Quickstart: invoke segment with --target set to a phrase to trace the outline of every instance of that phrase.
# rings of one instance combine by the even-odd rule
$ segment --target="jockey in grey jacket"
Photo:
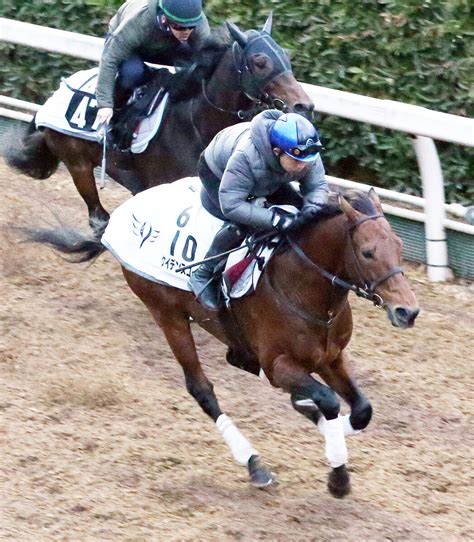
[[[327,203],[329,191],[325,178],[325,172],[319,152],[321,146],[316,128],[305,118],[294,113],[286,114],[276,110],[269,110],[259,114],[250,122],[228,127],[217,134],[202,154],[199,162],[198,169],[202,184],[201,199],[204,207],[212,214],[226,221],[216,236],[205,258],[216,256],[238,245],[248,230],[267,230],[284,231],[294,219],[278,210],[252,204],[252,198],[278,196],[281,203],[297,204],[301,208],[301,217],[314,215]],[[219,310],[218,290],[213,271],[218,263],[217,258],[203,262],[192,275],[188,285],[202,304],[212,310]],[[288,188],[293,180],[299,183],[301,196]]]
[[[321,207],[327,202],[329,189],[325,177],[325,171],[320,155],[314,161],[308,164],[308,168],[299,174],[289,174],[281,166],[279,157],[274,154],[270,139],[270,130],[275,122],[283,113],[277,110],[268,110],[259,114],[250,122],[238,124],[227,128],[218,133],[204,151],[203,156],[207,165],[216,178],[220,179],[218,190],[221,211],[225,219],[260,229],[272,229],[273,211],[250,204],[247,198],[272,195],[283,186],[293,181],[298,181],[303,198],[303,207]],[[216,189],[212,186],[211,191]]]
[[[178,60],[188,59],[210,33],[208,21],[202,10],[201,0],[127,0],[111,20],[99,67],[99,74],[96,93],[98,108],[114,108],[114,88],[116,77],[124,63],[131,58],[148,62],[172,65]]]

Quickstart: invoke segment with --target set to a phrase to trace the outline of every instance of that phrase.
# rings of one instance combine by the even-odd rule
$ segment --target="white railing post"
[[[452,278],[452,273],[449,266],[446,232],[444,227],[445,213],[445,202],[443,176],[438,154],[433,139],[418,135],[414,139],[414,146],[420,171],[425,202],[425,234],[428,278],[433,281],[442,281]]]

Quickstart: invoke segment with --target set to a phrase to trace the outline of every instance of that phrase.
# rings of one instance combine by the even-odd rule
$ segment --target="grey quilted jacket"
[[[269,209],[254,206],[247,201],[249,197],[269,196],[278,190],[281,185],[294,181],[299,182],[304,206],[313,204],[320,205],[327,202],[329,189],[325,177],[325,171],[320,155],[299,178],[288,173],[280,166],[279,157],[274,155],[270,142],[270,130],[274,122],[282,113],[276,110],[268,110],[257,115],[251,122],[241,123],[225,129],[218,133],[204,151],[204,157],[211,172],[221,180],[219,188],[219,200],[223,215],[231,221],[259,228],[268,228],[272,226],[273,214]]]
[[[200,45],[210,31],[208,22],[205,16],[200,24],[195,28],[186,44],[181,44],[168,32],[160,26],[157,20],[157,12],[158,0],[129,0],[122,5],[111,20],[99,67],[99,75],[96,93],[98,107],[113,107],[113,99],[115,79],[121,63],[134,54],[138,54],[144,61],[172,65],[177,60],[185,58]]]

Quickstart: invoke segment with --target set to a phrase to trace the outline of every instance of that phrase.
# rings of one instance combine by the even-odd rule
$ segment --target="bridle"
[[[372,301],[375,306],[380,307],[384,307],[385,303],[381,296],[375,292],[375,289],[391,277],[399,273],[404,273],[403,268],[396,266],[383,275],[370,282],[363,279],[363,271],[355,251],[353,239],[353,233],[361,224],[369,220],[375,220],[379,218],[384,218],[384,214],[373,214],[375,215],[363,216],[346,230],[349,237],[351,252],[355,265],[359,284],[344,280],[334,274],[329,272],[309,258],[291,236],[291,233],[287,234],[286,240],[291,248],[296,254],[307,266],[312,268],[329,281],[335,287],[339,287],[353,292],[359,297]],[[328,328],[333,326],[340,310],[335,314],[329,313],[330,318],[327,320],[318,319],[304,312],[300,309],[292,305],[288,299],[285,299],[284,306],[287,310],[313,324]],[[279,293],[268,278],[267,283],[272,287],[277,294]],[[279,304],[283,305],[281,301]]]
[[[361,268],[360,262],[355,251],[353,239],[353,234],[357,227],[369,220],[375,220],[379,218],[384,218],[384,214],[376,214],[374,215],[364,216],[360,218],[348,228],[348,232],[350,240],[351,253],[354,261],[358,277],[363,286],[362,290],[372,297],[370,298],[376,306],[382,306],[385,304],[382,298],[377,294],[375,294],[375,289],[384,282],[394,275],[400,273],[405,273],[401,267],[395,266],[386,273],[370,282],[365,281],[363,278],[363,271]],[[379,300],[376,304],[375,300],[375,296]]]
[[[280,52],[273,47],[269,41],[270,36],[259,34],[248,42],[246,46],[242,49],[236,41],[232,46],[232,55],[234,67],[239,77],[238,83],[238,87],[243,93],[255,106],[249,110],[230,110],[222,108],[214,104],[210,99],[207,93],[205,79],[202,80],[202,94],[208,105],[221,112],[237,116],[241,120],[249,120],[258,113],[266,109],[273,108],[286,112],[290,109],[281,98],[273,98],[264,90],[268,84],[278,76],[287,71],[291,71],[291,67],[288,60],[282,56]],[[262,80],[256,77],[250,69],[247,60],[247,55],[249,47],[255,45],[257,40],[263,40],[274,56],[284,69],[276,73],[274,69],[271,74]]]

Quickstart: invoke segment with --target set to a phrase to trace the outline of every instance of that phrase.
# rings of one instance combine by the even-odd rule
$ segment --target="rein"
[[[202,84],[202,94],[205,99],[206,103],[216,110],[220,112],[230,114],[235,116],[241,120],[245,121],[251,119],[255,115],[269,108],[269,106],[263,102],[259,100],[252,100],[253,103],[255,103],[255,107],[249,110],[231,110],[222,108],[212,103],[207,93],[205,86],[205,82],[203,79]]]
[[[352,252],[360,280],[363,284],[363,288],[352,282],[348,282],[329,272],[308,258],[299,245],[289,236],[287,236],[288,243],[295,253],[309,266],[315,269],[324,277],[330,281],[333,286],[338,286],[349,291],[353,292],[359,297],[372,301],[375,306],[379,307],[383,307],[385,303],[381,297],[374,291],[378,286],[394,275],[399,273],[403,273],[403,269],[399,267],[394,267],[382,276],[369,283],[363,280],[360,265],[356,255],[352,239],[352,234],[357,227],[369,220],[375,220],[383,217],[382,213],[363,217],[350,227],[349,229]]]
[[[403,273],[403,269],[399,267],[394,267],[382,276],[377,278],[369,284],[361,278],[363,274],[355,251],[352,236],[353,231],[360,225],[368,220],[373,220],[384,217],[381,213],[376,215],[364,216],[348,229],[349,237],[351,244],[351,253],[353,256],[360,281],[363,285],[362,287],[353,282],[346,281],[334,274],[329,272],[309,258],[301,248],[290,235],[285,236],[290,247],[305,264],[315,270],[330,282],[333,287],[337,286],[345,290],[354,292],[357,296],[371,301],[376,307],[384,307],[384,300],[374,290],[381,284],[397,273]],[[274,300],[287,311],[311,324],[330,329],[335,323],[337,318],[343,309],[345,304],[336,312],[328,311],[328,319],[324,320],[311,315],[299,308],[280,290],[275,287],[271,280],[267,272],[264,276],[267,283],[277,295]]]
[[[273,98],[261,88],[257,79],[248,66],[246,60],[245,51],[258,37],[251,41],[243,50],[239,59],[237,58],[239,46],[235,41],[232,47],[232,53],[234,66],[239,76],[239,81],[238,88],[256,106],[249,110],[231,110],[222,108],[213,103],[208,96],[204,79],[202,81],[202,93],[206,103],[219,112],[230,114],[235,116],[242,121],[249,120],[255,115],[271,107],[286,112],[288,108],[283,100],[279,98]],[[249,78],[251,87],[257,89],[259,93],[258,97],[253,95],[251,88],[247,88],[243,79],[244,73]],[[265,86],[269,84],[272,80],[280,74],[278,73],[265,82]]]
[[[333,310],[328,312],[329,319],[325,320],[315,317],[298,308],[285,294],[281,289],[277,289],[271,280],[269,273],[263,273],[264,279],[267,284],[278,296],[274,298],[278,305],[288,312],[292,313],[295,316],[304,320],[313,325],[315,325],[329,329],[333,326],[340,311],[334,314]]]

